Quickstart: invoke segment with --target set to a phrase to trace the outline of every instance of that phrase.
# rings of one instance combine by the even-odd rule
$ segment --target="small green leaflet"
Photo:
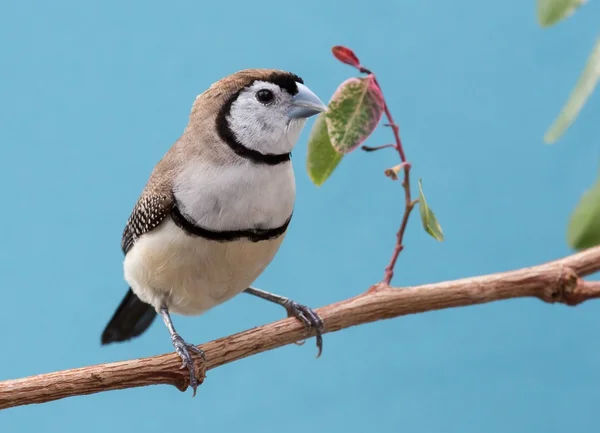
[[[592,52],[588,59],[586,66],[575,87],[572,91],[567,102],[558,117],[546,133],[544,137],[545,142],[551,144],[557,141],[573,122],[576,118],[590,95],[592,94],[600,76],[600,39],[598,39]]]
[[[443,241],[444,237],[442,229],[433,212],[429,207],[424,196],[422,188],[422,181],[420,178],[418,182],[419,188],[419,205],[421,218],[423,226],[426,232],[430,235],[435,239],[439,241]]]
[[[332,146],[329,137],[325,117],[325,113],[322,113],[317,116],[310,134],[308,145],[307,164],[307,170],[310,178],[315,185],[321,186],[332,173],[342,159],[342,155],[337,152]]]
[[[327,127],[331,144],[338,153],[345,154],[354,150],[370,136],[375,129],[383,114],[385,104],[382,93],[373,76],[370,75],[364,78],[351,78],[343,82],[337,89],[329,103],[326,119]]]
[[[566,18],[572,14],[575,10],[585,3],[585,0],[537,0],[537,14],[538,20],[541,26],[546,27],[552,26],[561,20]]]
[[[567,241],[570,247],[580,250],[594,246],[600,245],[600,178],[594,186],[585,192],[572,214],[569,223],[567,231]]]

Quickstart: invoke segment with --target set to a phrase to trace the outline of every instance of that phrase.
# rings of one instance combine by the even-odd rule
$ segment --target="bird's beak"
[[[293,119],[300,119],[307,118],[319,113],[326,111],[327,109],[326,105],[307,87],[301,83],[297,83],[298,89],[298,93],[293,96],[291,108],[288,112],[288,116]]]

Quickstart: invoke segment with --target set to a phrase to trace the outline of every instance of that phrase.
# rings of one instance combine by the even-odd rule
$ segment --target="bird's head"
[[[252,151],[267,155],[289,154],[294,147],[307,118],[326,110],[325,104],[306,86],[301,78],[289,72],[269,69],[247,69],[228,76],[215,83],[195,100],[190,121],[197,120],[216,112],[215,125],[220,138],[228,143],[233,148],[241,146]],[[209,105],[212,109],[206,110]]]

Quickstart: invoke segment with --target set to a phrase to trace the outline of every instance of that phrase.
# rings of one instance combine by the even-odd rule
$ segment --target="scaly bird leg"
[[[316,343],[318,350],[317,358],[321,356],[323,344],[322,332],[323,330],[323,321],[311,308],[307,307],[285,297],[278,295],[252,287],[248,287],[244,292],[249,294],[274,303],[282,306],[286,309],[288,317],[294,317],[301,321],[307,330],[308,331],[314,329],[316,333]]]
[[[160,309],[160,313],[170,333],[173,345],[177,353],[182,360],[182,364],[181,369],[188,367],[190,375],[190,385],[193,390],[193,396],[196,396],[196,390],[199,384],[199,380],[196,374],[194,360],[191,353],[201,355],[203,365],[206,360],[205,353],[197,347],[184,341],[182,337],[176,331],[172,322],[167,305],[162,305]]]

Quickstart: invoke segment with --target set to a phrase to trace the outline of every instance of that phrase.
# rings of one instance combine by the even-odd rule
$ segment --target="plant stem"
[[[405,165],[403,169],[404,175],[402,186],[404,190],[405,202],[405,207],[399,230],[396,235],[396,243],[389,263],[385,270],[383,283],[389,285],[394,275],[394,271],[398,257],[401,252],[404,248],[403,241],[404,236],[410,215],[415,205],[411,197],[410,182],[410,173],[411,165],[407,161],[400,137],[399,132],[399,127],[394,121],[386,102],[384,102],[384,112],[393,131],[396,142],[396,149],[401,160]]]
[[[372,71],[360,65],[359,71],[371,75],[375,83],[379,88],[382,95],[384,106],[384,112],[388,122],[388,126],[392,129],[395,141],[394,149],[396,149],[401,161],[404,165],[403,169],[404,175],[402,186],[404,190],[405,202],[405,207],[399,230],[396,235],[396,243],[389,263],[385,269],[383,282],[387,287],[391,282],[394,275],[394,271],[398,257],[404,248],[403,241],[404,236],[410,215],[417,201],[412,200],[410,185],[410,173],[411,165],[407,160],[400,136],[399,131],[399,127],[395,122],[383,95],[383,91],[375,75]]]

